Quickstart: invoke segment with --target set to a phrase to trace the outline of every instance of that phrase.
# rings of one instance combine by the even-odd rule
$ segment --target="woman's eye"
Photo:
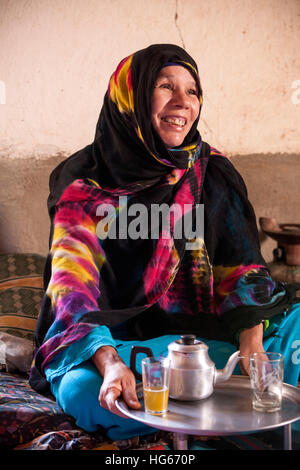
[[[172,89],[171,85],[167,83],[164,83],[158,86],[161,88],[170,90]]]
[[[155,86],[158,88],[174,92],[175,90],[176,92],[176,88],[174,88],[172,84],[168,83],[162,83],[158,85]],[[191,89],[187,89],[186,92],[189,95],[198,96],[197,90],[193,88]]]

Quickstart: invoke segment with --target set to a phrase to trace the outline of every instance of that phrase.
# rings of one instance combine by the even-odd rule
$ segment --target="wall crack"
[[[178,31],[181,42],[183,49],[186,49],[183,37],[178,21],[178,0],[175,0],[175,13],[174,17],[175,21],[175,25]]]

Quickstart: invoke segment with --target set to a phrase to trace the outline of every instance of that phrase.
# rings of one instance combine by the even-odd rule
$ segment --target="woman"
[[[78,425],[91,432],[103,426],[110,438],[117,439],[154,431],[141,423],[119,416],[114,401],[121,395],[129,407],[136,409],[140,407],[135,390],[135,378],[128,366],[131,346],[138,344],[149,345],[155,354],[166,354],[168,344],[183,333],[195,333],[209,344],[211,357],[219,368],[238,346],[243,356],[265,349],[282,351],[288,359],[286,381],[296,383],[299,373],[299,365],[291,363],[292,343],[300,329],[294,301],[294,290],[272,280],[261,255],[254,213],[242,178],[226,157],[202,140],[197,129],[202,102],[202,92],[196,64],[184,50],[175,45],[152,45],[123,59],[112,76],[100,115],[93,143],[61,163],[51,174],[48,205],[51,221],[50,250],[45,269],[45,296],[36,331],[36,353],[30,379],[31,385],[42,393],[51,392],[65,412],[75,417]],[[204,234],[175,236],[179,225],[191,217],[193,230],[197,224],[197,209],[204,207]],[[163,204],[180,209],[170,217],[167,230],[163,220],[151,220],[152,209]],[[146,209],[140,223],[143,227],[139,238],[134,210],[138,205]],[[242,372],[248,373],[248,361],[241,359]],[[154,223],[158,236],[151,236]],[[124,234],[124,219],[129,230]]]

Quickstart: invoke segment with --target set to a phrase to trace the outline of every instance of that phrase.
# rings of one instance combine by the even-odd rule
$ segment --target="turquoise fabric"
[[[158,430],[131,419],[122,418],[102,408],[99,403],[98,398],[99,393],[102,382],[102,378],[97,370],[94,366],[91,361],[86,361],[77,365],[61,376],[56,378],[51,384],[51,391],[55,397],[58,404],[66,413],[74,417],[78,426],[90,432],[95,431],[101,427],[105,430],[108,437],[113,440],[126,439],[139,435],[150,434]],[[169,335],[145,341],[124,341],[120,342],[116,341],[118,353],[125,363],[129,366],[131,349],[133,345],[138,345],[148,347],[152,349],[154,355],[158,355],[167,354],[167,345],[180,337]],[[137,358],[137,369],[141,374],[141,359],[146,355],[139,354]]]
[[[89,359],[96,351],[98,349],[103,346],[110,346],[115,347],[116,343],[109,329],[105,326],[99,326],[95,328],[82,338],[68,346],[57,356],[55,356],[45,369],[45,374],[49,383],[54,381],[61,376],[77,365]]]
[[[91,362],[85,357],[84,362],[79,362],[80,350],[78,350],[78,358],[75,365],[51,383],[51,390],[61,408],[68,414],[74,416],[78,425],[88,431],[94,431],[102,427],[109,438],[114,440],[128,438],[138,435],[153,433],[157,430],[135,420],[122,418],[102,408],[97,400],[102,382],[102,378]],[[280,352],[285,356],[284,369],[284,381],[294,386],[298,383],[300,368],[300,304],[295,304],[288,313],[284,313],[275,317],[265,331],[264,347],[266,351]],[[180,336],[167,335],[145,341],[131,341],[115,338],[115,344],[121,358],[129,367],[131,349],[134,344],[151,348],[154,355],[167,355],[167,345]],[[229,343],[200,338],[208,344],[210,357],[215,363],[217,368],[223,368],[231,354],[236,351],[236,347]],[[137,370],[141,373],[140,361],[144,356],[139,354],[137,360]],[[300,430],[300,421],[292,425],[294,430]],[[241,374],[238,364],[235,369],[234,374]],[[95,349],[90,345],[90,351]],[[117,336],[121,336],[120,329]]]

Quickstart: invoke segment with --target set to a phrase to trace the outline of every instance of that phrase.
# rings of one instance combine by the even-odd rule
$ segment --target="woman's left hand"
[[[256,352],[264,352],[263,341],[263,323],[255,326],[251,328],[244,330],[240,333],[239,339],[240,343],[240,355],[246,357],[241,358],[239,363],[241,371],[245,375],[250,375],[250,365],[249,356]]]

